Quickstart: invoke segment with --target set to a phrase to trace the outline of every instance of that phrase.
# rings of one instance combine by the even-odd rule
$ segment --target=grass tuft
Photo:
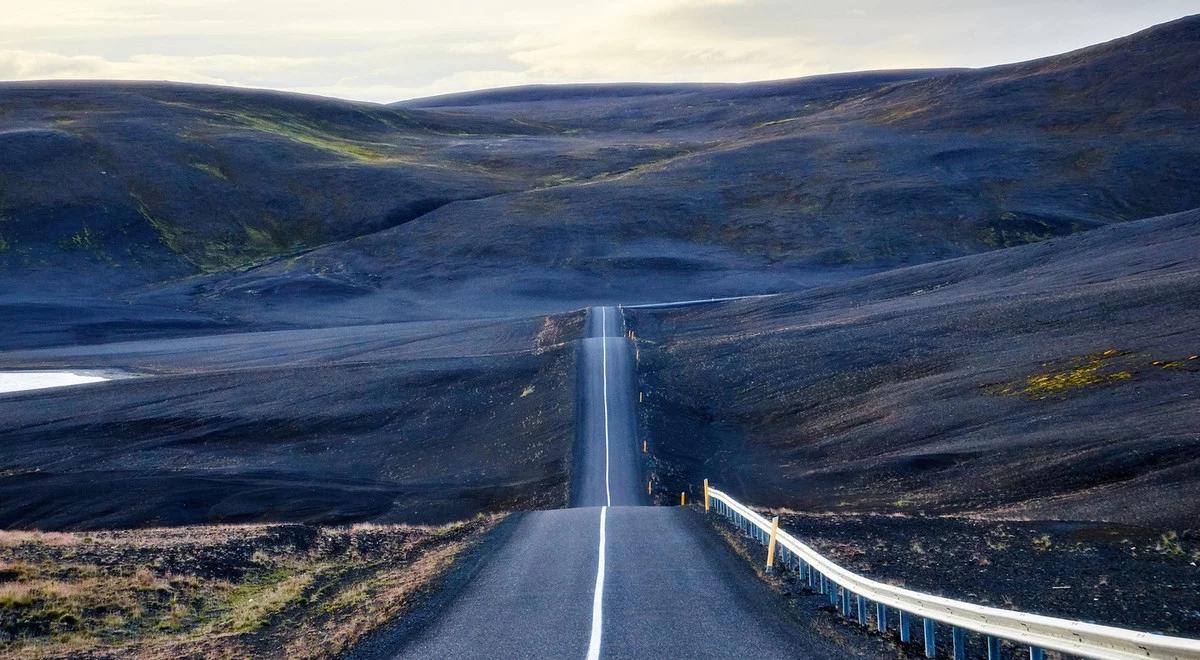
[[[191,166],[197,169],[207,173],[217,178],[225,181],[229,180],[228,176],[216,165],[200,162],[190,162]]]

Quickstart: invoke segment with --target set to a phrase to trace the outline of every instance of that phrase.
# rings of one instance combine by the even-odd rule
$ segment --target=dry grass
[[[216,526],[76,534],[4,532],[0,548],[0,656],[22,658],[83,655],[151,657],[328,657],[347,648],[370,631],[397,615],[498,518],[479,518],[470,522],[434,527],[359,525],[347,528],[316,528],[294,525],[266,526]]]
[[[0,530],[0,547],[8,547],[31,543],[58,546],[68,546],[78,544],[83,539],[84,535],[68,533],[54,532],[26,531],[14,530],[16,531]]]

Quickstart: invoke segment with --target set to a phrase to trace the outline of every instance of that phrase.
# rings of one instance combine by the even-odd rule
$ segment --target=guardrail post
[[[831,581],[830,582],[830,587],[828,593],[830,600],[830,604],[837,608],[839,605],[840,600],[839,591],[839,585]]]
[[[1001,656],[1001,641],[998,637],[987,636],[987,654],[988,660],[1000,660]]]
[[[868,602],[865,596],[859,595],[857,598],[857,610],[859,624],[865,627],[868,623]]]
[[[709,483],[708,479],[704,479],[703,483],[704,489],[704,502],[705,512],[708,513],[710,508]]]
[[[877,630],[881,632],[886,632],[887,628],[887,608],[885,604],[881,603],[876,603],[876,614]]]
[[[936,621],[925,617],[924,622],[924,644],[925,656],[928,658],[936,658]]]
[[[953,650],[953,656],[954,660],[966,660],[966,632],[963,628],[952,627]]]
[[[1030,647],[1029,654],[1030,652],[1030,660],[1044,660],[1045,656],[1044,650],[1038,647]]]
[[[911,643],[911,621],[912,615],[906,611],[902,610],[899,613],[899,624],[898,622],[900,639],[902,643]]]
[[[775,556],[779,519],[777,515],[772,520],[767,552],[766,567],[767,572],[772,572]]]
[[[852,613],[852,608],[851,599],[853,595],[849,589],[843,586],[842,591],[842,613],[844,617],[849,618]]]

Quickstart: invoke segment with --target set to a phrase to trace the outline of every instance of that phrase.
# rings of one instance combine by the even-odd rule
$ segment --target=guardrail
[[[843,616],[856,618],[861,625],[869,626],[873,617],[876,630],[886,632],[894,618],[901,641],[911,642],[913,619],[921,619],[926,658],[936,658],[936,637],[938,624],[951,627],[953,657],[957,660],[966,659],[968,631],[984,635],[989,660],[1000,660],[1002,639],[1028,647],[1030,660],[1042,660],[1047,649],[1077,656],[1102,660],[1123,660],[1149,658],[1169,660],[1200,660],[1200,640],[1193,640],[989,607],[926,594],[872,580],[854,573],[834,563],[778,527],[778,517],[771,521],[719,490],[709,487],[706,479],[704,494],[705,511],[712,508],[729,519],[744,532],[768,547],[767,569],[771,570],[775,562],[796,573],[815,592],[826,595]]]

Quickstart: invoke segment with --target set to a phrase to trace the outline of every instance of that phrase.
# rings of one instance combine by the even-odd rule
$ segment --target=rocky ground
[[[780,526],[841,566],[877,580],[946,597],[991,606],[1185,637],[1200,637],[1200,611],[1194,596],[1200,588],[1200,539],[1193,530],[1181,533],[1107,524],[1034,521],[988,521],[965,518],[818,515],[776,510],[761,510],[765,516],[779,515]],[[877,635],[872,625],[865,629],[844,618],[790,572],[778,571],[765,576],[792,606],[825,611],[830,628],[843,628],[842,635]],[[765,561],[765,548],[715,516],[711,520],[750,561],[760,568]],[[919,631],[914,631],[915,644],[901,645],[895,636],[894,621],[892,633],[879,639],[908,657],[923,657]],[[970,658],[987,657],[981,639],[972,637]],[[948,635],[944,630],[937,640],[948,656]],[[1016,657],[1022,650],[1011,647],[1007,652]]]

